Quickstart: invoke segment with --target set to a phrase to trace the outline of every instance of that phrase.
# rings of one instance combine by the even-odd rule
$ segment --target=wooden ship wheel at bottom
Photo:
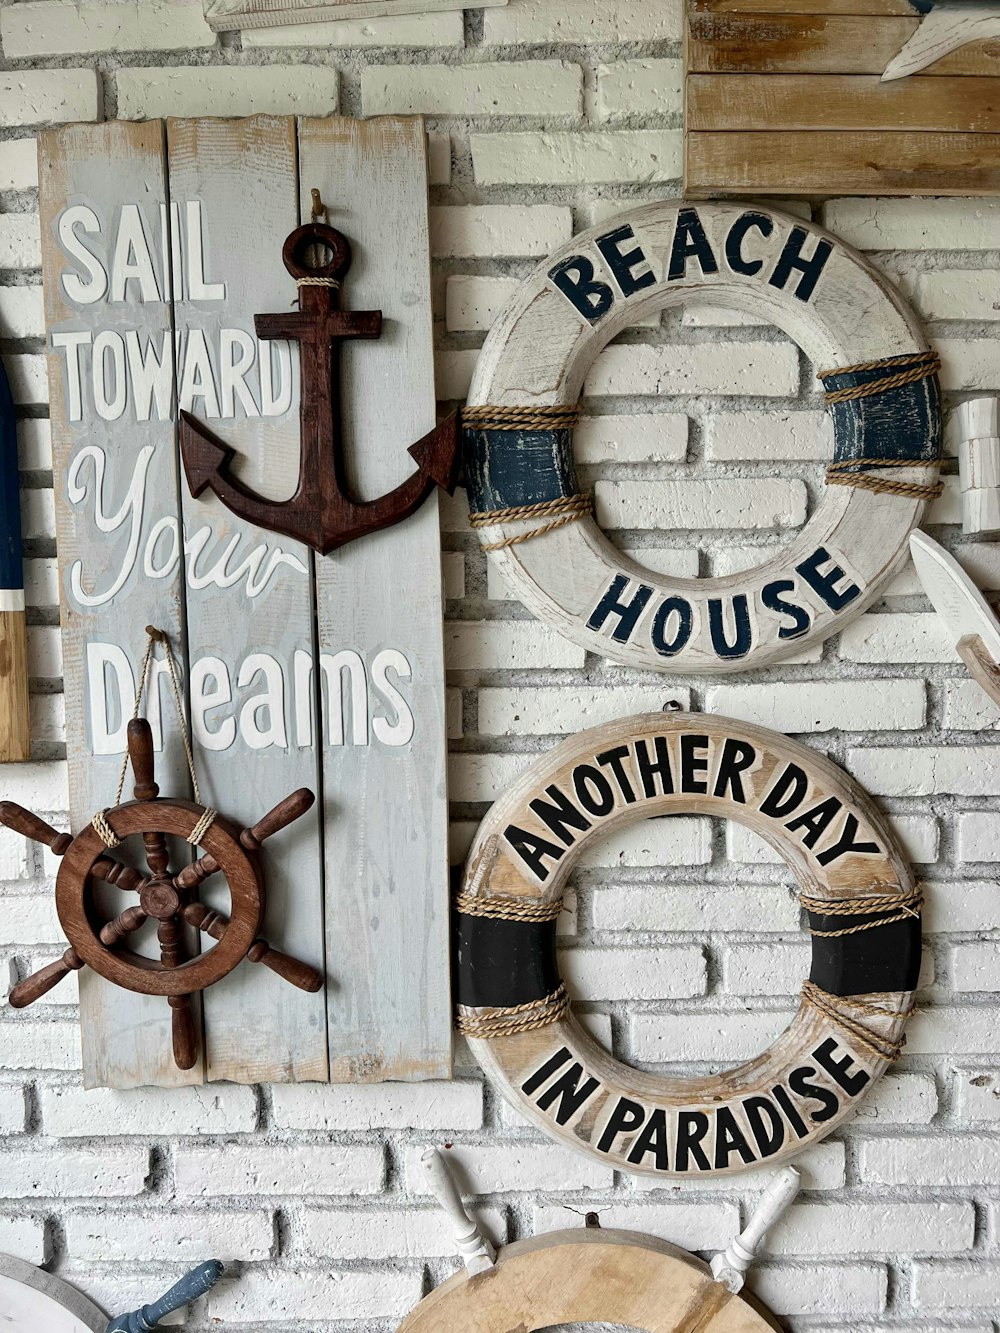
[[[172,1011],[173,1056],[180,1069],[192,1068],[200,1050],[191,997],[229,974],[245,958],[264,965],[298,988],[314,993],[323,987],[323,975],[310,965],[275,950],[258,935],[264,917],[265,889],[259,852],[262,842],[297,819],[311,807],[316,797],[305,787],[291,794],[251,828],[240,829],[218,813],[192,800],[160,798],[154,775],[152,735],[147,721],[137,718],[128,724],[128,753],[135,779],[135,800],[100,813],[79,835],[61,834],[31,812],[11,802],[0,802],[0,823],[50,848],[61,860],[55,888],[57,913],[69,945],[62,957],[15,985],[8,999],[18,1009],[35,1002],[72,971],[88,966],[112,983],[130,991],[166,997]],[[110,921],[101,922],[95,899],[95,880],[138,895],[138,904],[128,906]],[[198,901],[198,886],[219,871],[225,878],[232,898],[229,918]],[[144,874],[108,854],[131,835],[142,835],[149,874]],[[174,875],[170,871],[167,837],[178,837],[203,849],[203,856]],[[156,920],[160,959],[148,958],[128,947],[127,940],[149,920]],[[218,942],[207,952],[188,958],[183,927],[194,927]]]

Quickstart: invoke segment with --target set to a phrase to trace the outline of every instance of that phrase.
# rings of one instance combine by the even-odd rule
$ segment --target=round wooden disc
[[[919,360],[929,349],[917,318],[883,276],[833,235],[810,223],[755,204],[664,201],[628,212],[572,238],[528,277],[494,324],[479,357],[467,407],[541,409],[575,404],[582,393],[600,394],[614,369],[632,364],[652,387],[669,368],[669,348],[617,345],[587,377],[606,344],[627,327],[685,301],[723,306],[769,320],[796,341],[820,371],[842,371],[827,387],[851,390],[872,377],[863,363],[897,357]],[[907,536],[923,515],[924,499],[830,484],[817,511],[786,547],[755,568],[712,579],[670,578],[628,559],[608,541],[593,517],[551,526],[540,535],[503,547],[502,542],[545,527],[545,519],[507,518],[481,528],[479,534],[516,594],[531,612],[592,653],[647,670],[714,673],[760,667],[829,636],[873,602],[905,556]],[[569,430],[547,429],[544,418],[519,427],[492,428],[466,417],[465,469],[471,510],[488,514],[551,501],[578,492]],[[834,406],[835,463],[885,460],[893,469],[877,476],[925,486],[934,481],[941,444],[940,394],[935,378],[897,383],[878,394]],[[616,483],[606,482],[603,497],[613,509]],[[774,527],[773,514],[764,512],[760,526]]]
[[[492,808],[478,830],[467,864],[456,918],[458,1023],[479,1063],[508,1100],[550,1135],[620,1170],[672,1177],[720,1175],[787,1160],[832,1131],[885,1070],[900,1040],[919,971],[920,921],[911,872],[883,815],[856,782],[816,751],[762,728],[724,718],[677,712],[630,717],[574,735],[530,766]],[[693,812],[735,819],[761,835],[786,859],[810,903],[811,983],[790,1026],[758,1057],[721,1073],[694,1078],[639,1072],[614,1059],[581,1027],[560,997],[554,913],[573,868],[589,843],[643,817]]]
[[[401,1324],[398,1333],[529,1333],[566,1323],[611,1323],[650,1333],[753,1333],[768,1333],[779,1326],[764,1312],[715,1282],[707,1265],[674,1245],[635,1233],[600,1229],[583,1229],[552,1233],[503,1247],[492,1270],[473,1277],[461,1271],[428,1295]]]
[[[63,1281],[23,1261],[0,1254],[0,1325],[6,1333],[53,1333],[105,1333],[109,1320],[89,1299]]]
[[[135,992],[161,996],[186,995],[204,989],[231,972],[246,955],[262,925],[264,897],[262,878],[257,861],[239,842],[239,829],[218,814],[199,844],[216,859],[229,887],[232,903],[230,921],[221,940],[214,947],[174,968],[166,969],[158,961],[121,948],[111,950],[99,940],[100,925],[88,911],[88,876],[95,861],[108,850],[91,824],[81,831],[61,860],[56,882],[56,910],[68,941],[87,965],[112,983]],[[119,839],[151,831],[187,839],[205,812],[203,807],[187,800],[159,799],[150,802],[132,801],[105,813],[107,820]]]

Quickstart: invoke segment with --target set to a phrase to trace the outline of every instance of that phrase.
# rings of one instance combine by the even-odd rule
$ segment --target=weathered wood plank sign
[[[723,195],[842,194],[978,195],[1000,193],[1000,4],[957,4],[945,0],[791,0],[689,0],[685,38],[685,195],[695,198]]]
[[[27,651],[18,458],[15,411],[6,369],[0,363],[0,762],[29,760],[31,748]]]
[[[78,830],[113,793],[149,622],[167,630],[180,658],[205,798],[245,826],[294,787],[312,787],[323,799],[262,856],[268,887],[266,933],[278,948],[326,971],[327,985],[318,995],[295,990],[259,968],[237,969],[205,994],[203,1058],[183,1072],[170,1059],[170,1020],[149,997],[124,995],[87,969],[81,976],[85,1082],[118,1087],[210,1080],[269,1081],[443,1077],[450,1073],[444,705],[440,552],[435,498],[405,522],[319,561],[300,541],[264,532],[207,493],[194,499],[178,469],[177,414],[184,410],[234,452],[239,481],[278,502],[295,490],[301,448],[299,353],[294,341],[255,337],[255,314],[290,309],[296,292],[281,257],[285,240],[310,212],[310,186],[321,186],[328,200],[353,200],[333,218],[355,250],[349,306],[381,305],[393,336],[353,351],[342,376],[346,467],[364,489],[377,471],[413,470],[405,447],[434,427],[424,131],[420,119],[371,121],[361,135],[349,123],[262,118],[70,127],[40,136],[41,209],[61,585],[72,827]],[[146,704],[163,790],[184,791],[184,748],[162,725],[165,663],[154,655]],[[228,897],[209,880],[205,900],[224,913]],[[393,403],[374,408],[350,400],[369,392]],[[371,902],[349,915],[346,893]],[[395,988],[379,989],[380,974],[393,968]],[[114,895],[99,904],[113,917]]]
[[[510,1102],[547,1133],[617,1169],[655,1176],[706,1177],[784,1161],[832,1131],[898,1054],[919,970],[921,893],[884,818],[863,790],[826,758],[771,731],[723,718],[681,713],[630,717],[575,735],[530,766],[494,806],[476,833],[458,902],[457,951],[458,1025],[488,1076]],[[576,1020],[558,973],[555,939],[564,886],[586,844],[645,817],[686,812],[735,818],[759,834],[781,853],[798,878],[813,944],[811,973],[792,1023],[766,1052],[739,1066],[705,1078],[677,1078],[633,1071],[605,1052]]]
[[[668,200],[641,208],[574,237],[522,283],[485,340],[464,412],[466,478],[473,525],[515,592],[532,612],[593,653],[648,670],[722,672],[761,666],[824,638],[868,606],[906,555],[906,537],[940,487],[935,475],[942,442],[937,366],[915,315],[875,269],[826,231],[764,207],[723,203],[694,206]],[[602,387],[600,353],[614,336],[657,310],[688,300],[722,306],[769,319],[797,341],[816,366],[834,419],[835,450],[822,503],[788,547],[757,568],[714,579],[667,578],[628,559],[606,539],[576,483],[571,444],[578,395]],[[608,358],[645,357],[651,373],[667,348],[620,346]]]
[[[359,19],[395,15],[402,15],[468,8],[473,9],[505,6],[509,0],[393,0],[205,0],[205,15],[210,26],[217,31],[224,31],[349,18]]]

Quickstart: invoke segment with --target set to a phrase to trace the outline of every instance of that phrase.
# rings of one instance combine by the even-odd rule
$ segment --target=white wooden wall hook
[[[986,599],[955,557],[925,533],[917,531],[910,536],[911,554],[925,593],[954,636],[956,651],[974,679],[993,701],[1000,706],[1000,623]]]
[[[440,1206],[453,1224],[455,1244],[469,1274],[473,1275],[487,1271],[494,1265],[496,1258],[495,1248],[467,1212],[445,1155],[436,1148],[430,1148],[422,1154],[421,1160],[430,1186]]]
[[[766,1234],[788,1208],[801,1188],[801,1175],[795,1167],[785,1167],[759,1199],[747,1225],[739,1235],[733,1238],[725,1250],[715,1255],[710,1264],[714,1278],[731,1292],[739,1292],[744,1285],[746,1272],[754,1260],[758,1249]]]
[[[993,397],[982,397],[964,401],[954,410],[959,437],[958,448],[963,509],[963,533],[994,536],[1000,533],[1000,399]]]

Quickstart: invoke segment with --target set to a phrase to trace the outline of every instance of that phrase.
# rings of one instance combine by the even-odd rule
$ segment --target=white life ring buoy
[[[871,798],[838,767],[813,750],[760,727],[703,714],[663,713],[626,718],[574,735],[530,766],[495,804],[476,833],[457,904],[456,947],[457,1023],[488,1076],[515,1107],[551,1135],[617,1169],[656,1176],[707,1177],[787,1160],[834,1129],[899,1053],[919,969],[921,896],[897,842]],[[768,1050],[736,1068],[697,1079],[638,1072],[611,1057],[575,1019],[558,971],[555,939],[564,886],[584,847],[618,827],[651,816],[692,812],[727,817],[749,826],[781,853],[797,875],[812,937],[812,968],[793,1021]]]
[[[907,537],[936,492],[941,445],[941,416],[936,357],[929,349],[914,312],[871,265],[824,229],[758,205],[666,201],[637,209],[579,235],[558,250],[523,283],[492,329],[480,355],[464,413],[465,471],[473,523],[527,609],[591,652],[644,670],[722,672],[759,667],[827,637],[870,604],[906,554]],[[572,427],[587,374],[604,345],[630,324],[685,300],[724,306],[768,319],[796,341],[820,371],[834,420],[835,451],[822,504],[789,545],[754,569],[714,579],[669,578],[644,568],[611,546],[578,490],[572,455]]]

